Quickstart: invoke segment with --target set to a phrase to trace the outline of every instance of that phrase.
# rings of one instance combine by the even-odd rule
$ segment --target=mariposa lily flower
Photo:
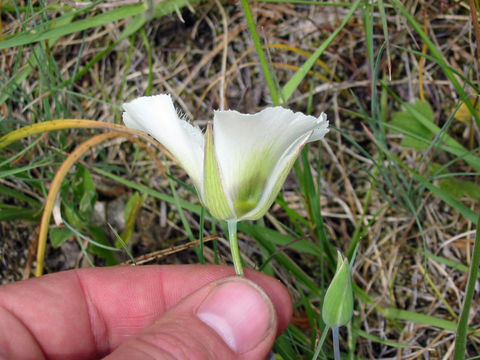
[[[176,159],[190,177],[199,195],[201,201],[215,218],[229,221],[254,220],[263,216],[272,204],[292,167],[295,160],[303,146],[308,142],[319,140],[328,132],[328,122],[324,113],[317,117],[309,116],[280,107],[269,107],[255,114],[242,114],[236,111],[214,111],[213,123],[208,124],[205,134],[177,114],[170,95],[164,94],[148,97],[141,97],[123,105],[123,120],[126,126],[148,133],[161,143]]]

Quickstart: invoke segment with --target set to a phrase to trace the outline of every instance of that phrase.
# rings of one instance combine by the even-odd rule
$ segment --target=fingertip
[[[259,285],[267,294],[273,303],[277,314],[278,322],[278,331],[277,336],[284,332],[289,325],[290,324],[293,312],[293,303],[290,295],[286,287],[281,281],[263,273],[249,269],[245,269],[245,276]]]
[[[272,347],[276,337],[278,320],[273,303],[262,287],[253,281],[242,277],[233,276],[220,279],[207,284],[185,298],[166,312],[153,324],[115,350],[108,359],[115,359],[140,358],[141,354],[148,354],[150,358],[169,358],[202,359],[207,358],[252,360],[265,358]]]
[[[271,300],[264,290],[253,281],[240,277],[230,277],[218,281],[212,291],[204,300],[196,311],[196,316],[216,332],[235,353],[242,354],[253,350],[266,339],[272,341],[277,332],[277,315]]]

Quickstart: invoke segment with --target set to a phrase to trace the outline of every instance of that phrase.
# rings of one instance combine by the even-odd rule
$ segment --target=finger
[[[273,344],[277,330],[277,318],[275,309],[267,294],[257,285],[249,280],[237,277],[230,277],[208,284],[185,298],[178,304],[167,311],[157,322],[123,344],[105,359],[113,360],[147,358],[152,359],[237,359],[248,360],[261,359],[265,358]]]
[[[178,266],[119,267],[77,270],[48,275],[43,277],[0,287],[0,305],[21,324],[23,336],[17,339],[25,339],[24,350],[39,348],[47,358],[58,359],[75,359],[92,358],[106,355],[127,339],[154,322],[159,316],[186,296],[208,283],[232,275],[233,271],[230,267],[214,266],[187,265]],[[272,300],[278,315],[279,329],[283,330],[288,324],[291,314],[291,302],[285,288],[276,280],[255,271],[247,271],[246,275],[262,287]],[[0,339],[0,348],[7,349],[12,337]]]

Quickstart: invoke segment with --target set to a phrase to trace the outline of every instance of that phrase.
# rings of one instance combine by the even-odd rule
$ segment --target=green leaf
[[[382,87],[386,89],[390,94],[404,106],[405,110],[412,114],[416,119],[419,122],[438,138],[436,146],[461,158],[473,167],[476,171],[480,171],[480,158],[474,154],[474,151],[469,151],[456,140],[442,129],[428,119],[411,104],[403,103],[400,97],[396,94],[383,83],[382,82]],[[395,127],[396,130],[405,134],[416,138],[421,141],[427,142],[430,147],[431,141],[427,140],[411,131]],[[388,127],[389,126],[394,127],[390,124],[384,124]]]
[[[469,197],[473,200],[478,201],[479,198],[480,200],[480,186],[475,183],[471,181],[464,180],[460,180],[462,184],[463,194]]]
[[[97,194],[95,186],[92,178],[88,170],[84,165],[80,165],[75,176],[75,180],[73,186],[73,190],[75,198],[78,202],[78,209],[80,217],[85,221],[89,222],[97,198]]]
[[[430,167],[430,175],[435,179],[436,175],[438,179],[439,188],[452,197],[456,198],[460,198],[464,196],[470,197],[474,201],[480,199],[480,186],[474,182],[467,180],[460,179],[456,175],[448,173],[447,169],[436,163],[432,163]]]
[[[125,207],[125,213],[126,225],[125,229],[120,236],[125,245],[129,243],[134,230],[135,220],[139,211],[144,200],[145,196],[141,196],[137,191],[128,201]],[[122,244],[117,240],[114,247],[122,248],[124,244]]]
[[[87,224],[80,216],[77,211],[71,203],[67,202],[63,202],[62,211],[62,216],[66,221],[68,223],[75,228],[82,229],[84,229]]]
[[[119,263],[113,251],[103,247],[98,246],[90,242],[89,247],[89,251],[94,254],[105,260],[107,266],[111,266],[116,265]],[[104,229],[100,226],[92,226],[88,228],[88,229],[92,237],[97,243],[108,246],[111,246],[105,234]]]
[[[57,247],[61,246],[62,244],[74,235],[72,231],[69,228],[66,227],[62,228],[54,228],[50,230],[50,241],[52,245],[52,246]]]
[[[425,120],[433,123],[434,119],[434,114],[428,102],[418,100],[413,104],[409,104],[411,109],[393,113],[391,124],[403,130],[414,133],[418,136],[431,141],[433,138],[433,133],[425,126],[420,122],[416,116],[412,115],[412,109],[424,116]],[[423,150],[427,148],[429,144],[411,136],[406,135],[401,142],[402,146],[416,149],[417,150]]]
[[[464,196],[467,196],[473,200],[476,200],[480,199],[480,187],[476,183],[466,180],[459,179],[454,177],[449,177],[440,179],[439,184],[440,189],[449,195],[455,198],[460,198]]]
[[[128,223],[128,219],[132,217],[135,213],[139,202],[140,204],[144,201],[143,200],[138,192],[135,192],[133,196],[126,203],[124,212],[125,214],[125,218]]]

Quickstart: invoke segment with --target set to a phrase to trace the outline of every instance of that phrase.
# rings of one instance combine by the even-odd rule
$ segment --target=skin
[[[0,287],[0,359],[98,359],[108,355],[108,359],[130,359],[134,358],[151,359],[262,359],[267,355],[275,339],[289,324],[292,312],[292,303],[287,291],[280,282],[264,274],[246,269],[246,278],[259,286],[267,294],[272,312],[271,326],[255,347],[249,351],[238,354],[228,347],[218,335],[195,315],[200,304],[220,285],[232,281],[240,281],[250,287],[250,281],[231,277],[235,274],[231,267],[203,265],[121,267],[82,269],[53,274]]]

